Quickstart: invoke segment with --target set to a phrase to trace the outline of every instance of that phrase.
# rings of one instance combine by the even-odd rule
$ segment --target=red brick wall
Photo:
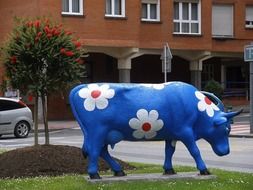
[[[245,4],[253,4],[252,0],[231,0],[215,1],[209,0],[201,1],[202,11],[202,34],[199,36],[191,36],[173,35],[173,1],[161,1],[161,23],[155,23],[141,22],[140,18],[141,12],[141,8],[140,1],[132,0],[127,0],[126,5],[126,19],[110,19],[104,17],[105,12],[104,3],[99,3],[93,0],[84,0],[84,16],[80,17],[66,16],[61,16],[61,0],[12,0],[10,1],[0,1],[0,9],[1,13],[0,20],[1,25],[0,30],[1,34],[0,41],[6,37],[12,26],[14,16],[32,16],[43,15],[52,17],[57,20],[64,23],[65,26],[71,30],[76,32],[76,35],[82,39],[88,45],[119,46],[124,47],[161,48],[164,42],[169,42],[171,48],[176,49],[191,49],[202,50],[242,52],[243,46],[253,39],[253,31],[245,29],[244,25],[245,15]],[[211,33],[211,15],[212,11],[211,7],[213,2],[234,4],[234,27],[235,39],[231,40],[223,41],[212,40]]]

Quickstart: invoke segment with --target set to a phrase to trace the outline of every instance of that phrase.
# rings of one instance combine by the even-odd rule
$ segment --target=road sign
[[[164,46],[163,51],[161,56],[162,64],[162,72],[164,72],[164,82],[167,82],[167,72],[171,72],[171,63],[172,55],[170,49],[168,45],[168,44],[167,42]]]
[[[244,48],[244,61],[247,62],[253,62],[253,45],[246,45]]]
[[[161,55],[161,59],[163,64],[162,65],[162,72],[165,72],[166,69],[166,72],[171,72],[171,59],[173,58],[172,54],[168,45],[168,43],[165,44],[167,45],[164,45],[163,51]]]

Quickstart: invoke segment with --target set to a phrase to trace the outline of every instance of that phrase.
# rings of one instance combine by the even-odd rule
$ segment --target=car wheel
[[[15,127],[14,132],[15,137],[19,138],[23,138],[27,137],[30,131],[30,127],[28,123],[25,121],[21,121],[17,123]]]

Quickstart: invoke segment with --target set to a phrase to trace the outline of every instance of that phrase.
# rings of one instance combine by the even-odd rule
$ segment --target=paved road
[[[253,173],[253,138],[230,138],[231,148],[231,153],[227,156],[223,157],[219,157],[214,154],[209,144],[202,140],[198,141],[198,145],[202,154],[202,156],[206,163],[208,167],[213,168],[220,168],[228,170],[241,171]],[[114,150],[111,150],[112,155],[123,160],[127,161],[158,164],[163,164],[164,158],[164,142],[127,142],[123,141],[116,145]],[[70,129],[64,129],[51,132],[50,133],[51,144],[69,145],[74,146],[81,147],[83,139],[82,134],[79,128],[72,128]],[[28,138],[24,139],[16,139],[11,136],[7,136],[1,139],[0,140],[0,148],[6,149],[10,149],[28,146],[32,145],[34,140],[32,134]],[[179,142],[177,145],[176,151],[173,160],[174,164],[196,166],[193,160],[183,145]],[[42,145],[44,142],[43,134],[41,132],[39,139],[39,141]]]
[[[235,117],[234,120],[234,124],[232,124],[231,135],[232,135],[249,134],[250,132],[250,113],[244,113],[240,114],[241,115]]]
[[[241,113],[241,114],[237,116],[233,119],[235,124],[249,124],[250,122],[250,113]]]

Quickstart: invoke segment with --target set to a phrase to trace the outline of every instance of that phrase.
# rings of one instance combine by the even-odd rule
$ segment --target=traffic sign
[[[244,48],[244,61],[247,62],[253,62],[253,45],[246,45]]]
[[[164,72],[164,82],[167,82],[167,72],[171,72],[171,63],[172,55],[170,49],[168,45],[168,44],[167,42],[164,46],[163,51],[161,56],[162,64],[162,72]]]
[[[169,47],[167,42],[166,45],[164,45],[163,51],[161,55],[162,65],[162,72],[165,72],[166,69],[166,72],[171,72],[171,61],[173,57]]]

